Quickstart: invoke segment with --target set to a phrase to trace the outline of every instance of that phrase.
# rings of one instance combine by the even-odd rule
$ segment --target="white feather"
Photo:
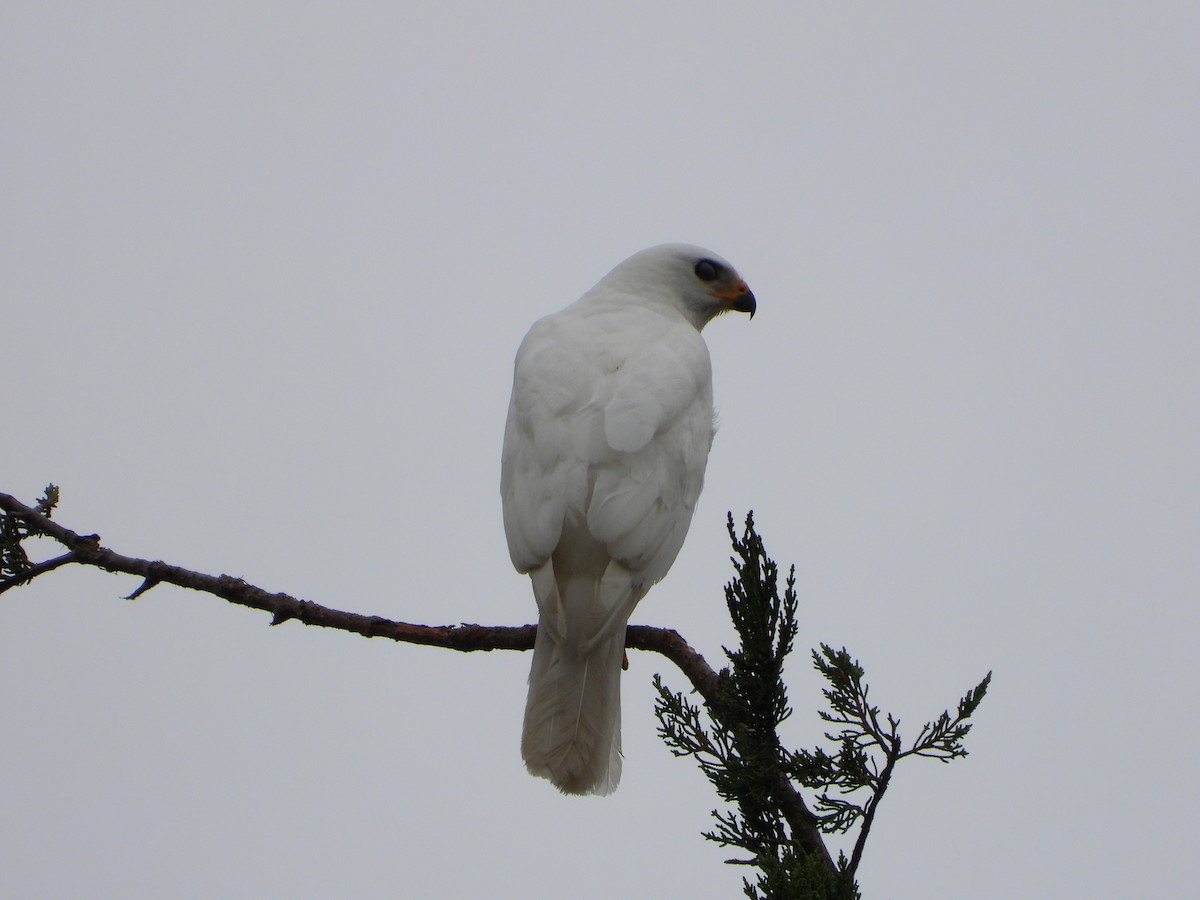
[[[724,307],[693,269],[700,258],[718,261],[735,280],[733,269],[710,252],[679,244],[645,250],[619,266],[575,304],[534,324],[518,351],[502,458],[501,490],[508,547],[516,569],[530,574],[540,615],[521,748],[530,772],[548,778],[566,793],[610,793],[620,777],[620,679],[625,629],[634,608],[652,584],[664,577],[682,546],[701,488],[713,431],[711,365],[699,328]]]

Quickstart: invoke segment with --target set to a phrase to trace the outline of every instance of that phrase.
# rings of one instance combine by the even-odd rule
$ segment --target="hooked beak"
[[[738,278],[738,281],[730,287],[712,292],[712,296],[719,300],[729,310],[748,313],[752,320],[756,310],[756,299],[744,280]]]

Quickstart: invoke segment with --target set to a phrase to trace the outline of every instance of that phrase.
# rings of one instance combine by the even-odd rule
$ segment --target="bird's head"
[[[665,301],[679,309],[699,330],[714,317],[728,311],[747,312],[752,318],[756,310],[756,300],[748,286],[729,262],[708,250],[687,244],[664,244],[641,251],[618,265],[598,285],[652,301]]]

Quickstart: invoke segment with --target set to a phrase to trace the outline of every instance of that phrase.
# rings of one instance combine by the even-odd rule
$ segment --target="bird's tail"
[[[567,794],[610,794],[617,786],[621,773],[620,684],[625,628],[617,628],[616,633],[580,649],[578,642],[564,640],[545,624],[544,615],[539,621],[529,685],[522,740],[522,755],[531,774],[547,778]]]

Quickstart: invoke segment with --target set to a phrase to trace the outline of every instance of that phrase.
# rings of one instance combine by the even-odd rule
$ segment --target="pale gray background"
[[[238,3],[5,3],[0,28],[3,425],[0,488],[32,501],[49,480],[63,486],[60,520],[120,551],[227,574],[342,608],[427,623],[531,621],[532,594],[507,561],[497,498],[498,456],[514,350],[533,319],[567,304],[631,251],[662,241],[697,241],[732,259],[759,295],[759,317],[724,317],[709,328],[721,425],[689,544],[634,621],[677,627],[714,662],[731,636],[720,593],[729,572],[723,515],[755,507],[770,551],[799,568],[804,645],[845,644],[866,663],[878,699],[914,729],[994,667],[996,678],[963,763],[901,767],[860,871],[866,898],[1190,897],[1196,881],[1196,681],[1200,452],[1197,6],[1165,3],[650,4]],[[567,800],[525,774],[517,752],[527,654],[462,655],[307,628],[166,586],[127,604],[136,579],[66,570],[0,600],[0,894],[16,897],[738,897],[743,873],[698,836],[716,799],[690,762],[674,760],[654,737],[650,675],[687,683],[663,658],[635,652],[624,683],[626,775],[615,797]],[[800,651],[794,663],[792,741],[814,742],[819,685]]]

